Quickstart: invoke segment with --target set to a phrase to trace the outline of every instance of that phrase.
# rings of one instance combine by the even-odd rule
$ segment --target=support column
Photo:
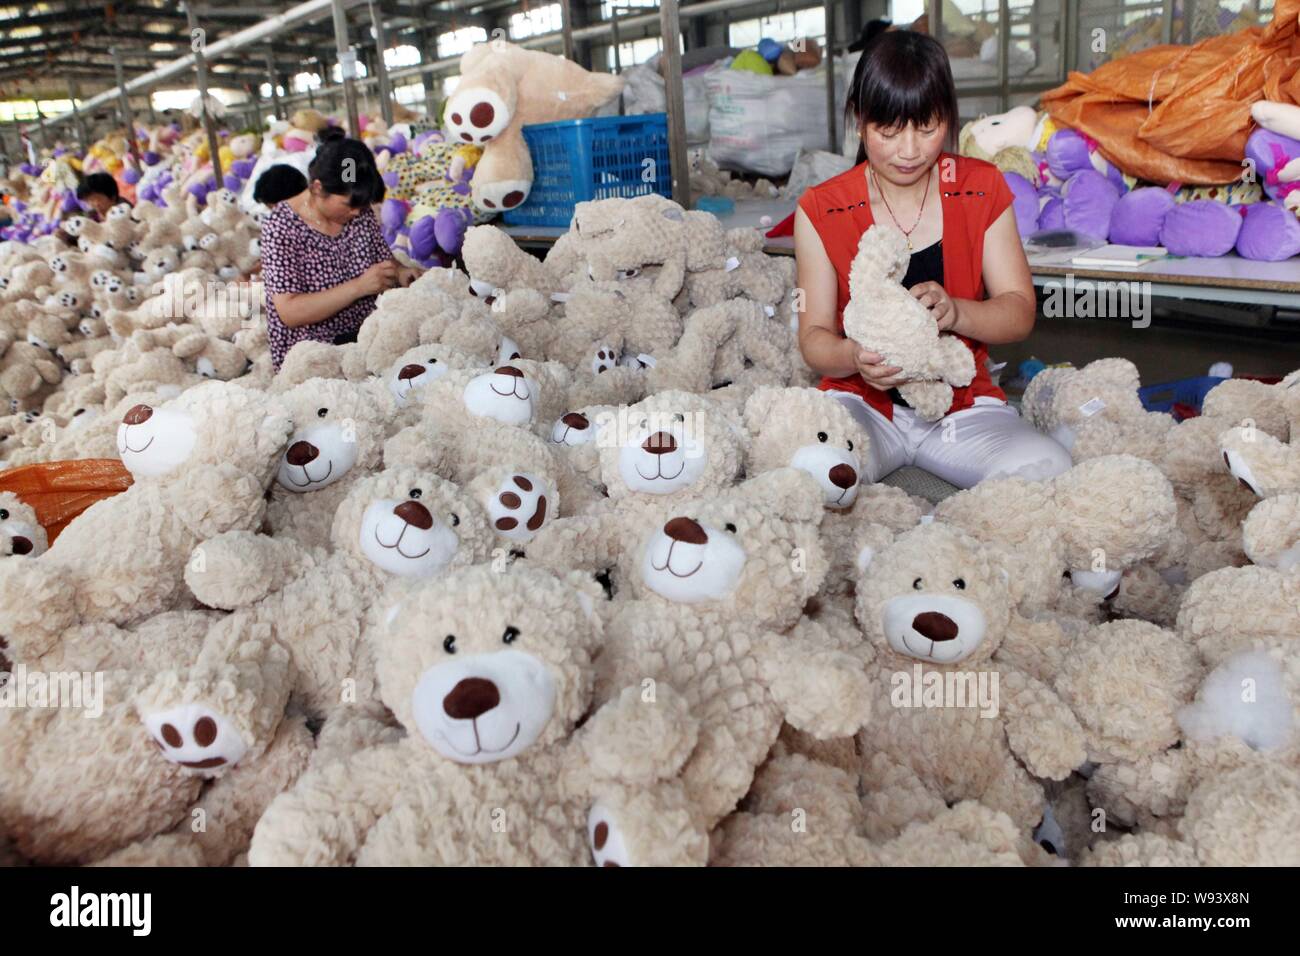
[[[340,65],[341,78],[347,121],[347,128],[350,136],[359,138],[360,132],[355,84],[356,66],[356,55],[350,46],[346,13],[342,0],[333,0],[332,9],[336,48]]]
[[[119,47],[114,46],[111,51],[114,59],[115,77],[117,84],[120,100],[120,106],[125,124],[129,150],[139,169],[142,165],[140,159],[133,116],[131,110],[129,96],[125,86],[124,72],[121,52]]]
[[[192,42],[200,100],[201,118],[208,142],[215,184],[219,187],[223,181],[223,173],[220,162],[219,143],[213,118],[208,109],[209,96],[208,87],[208,75],[204,45],[199,39],[203,34],[199,30],[197,18],[190,6],[186,3],[186,16]]]
[[[84,119],[77,104],[79,97],[79,90],[77,82],[74,77],[69,77],[67,83],[68,91],[79,148],[84,153],[89,145]]]
[[[274,60],[272,52],[266,55],[266,65],[267,77],[271,91],[271,97],[273,113],[277,120],[283,119],[283,115],[281,103],[277,87],[277,78],[274,66]]]
[[[377,94],[379,98],[381,114],[384,121],[390,127],[393,123],[392,92],[384,59],[384,53],[387,47],[386,38],[382,20],[382,12],[374,0],[370,0],[369,8],[375,35],[375,73],[377,80]]]
[[[672,191],[672,199],[684,208],[690,208],[691,200],[689,181],[689,167],[687,155],[685,114],[680,45],[680,24],[677,0],[662,0],[660,8],[660,24],[663,43],[663,58],[666,93]]]
[[[826,67],[826,92],[829,152],[839,153],[836,119],[838,104],[835,88],[834,60],[836,49],[835,15],[836,9],[835,0],[824,0],[824,13],[826,36],[824,56]]]

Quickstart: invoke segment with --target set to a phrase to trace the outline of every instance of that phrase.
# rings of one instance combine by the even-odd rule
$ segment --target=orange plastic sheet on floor
[[[1160,45],[1114,60],[1087,74],[1072,72],[1064,85],[1041,95],[1041,105],[1056,122],[1083,132],[1097,141],[1102,154],[1122,171],[1156,183],[1223,184],[1242,177],[1245,141],[1254,127],[1249,108],[1259,99],[1300,104],[1300,0],[1277,0],[1271,24],[1207,39],[1190,46]]]
[[[96,502],[120,493],[132,485],[131,474],[118,459],[86,459],[29,464],[0,472],[0,492],[12,492],[35,510],[37,519],[45,530],[51,545],[68,523]]]

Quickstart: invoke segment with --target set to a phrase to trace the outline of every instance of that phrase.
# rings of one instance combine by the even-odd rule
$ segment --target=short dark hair
[[[86,176],[79,184],[76,191],[76,195],[79,200],[84,200],[93,195],[103,195],[115,201],[119,198],[119,190],[115,179],[109,174],[105,172],[97,172]]]
[[[298,194],[307,188],[307,179],[296,167],[281,163],[270,166],[258,179],[254,187],[253,197],[254,201],[269,206]]]
[[[347,196],[352,207],[357,209],[383,201],[386,191],[385,184],[378,170],[371,150],[359,140],[346,137],[342,130],[332,127],[319,133],[320,145],[308,169],[308,179],[320,181],[325,191],[330,194]]]
[[[957,132],[958,111],[956,90],[947,53],[939,42],[930,36],[911,31],[896,30],[881,33],[869,42],[858,61],[848,94],[845,109],[846,122],[851,115],[860,123],[869,123],[887,128],[896,128],[910,124],[925,125],[935,121],[946,122],[950,148]],[[865,141],[859,147],[857,163],[866,161]]]

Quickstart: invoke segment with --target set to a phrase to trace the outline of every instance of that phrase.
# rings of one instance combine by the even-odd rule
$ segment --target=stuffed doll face
[[[342,478],[360,461],[363,467],[374,467],[378,462],[383,440],[383,423],[391,412],[388,397],[377,387],[355,385],[341,380],[309,379],[285,393],[284,398],[290,409],[296,428],[279,466],[277,480],[281,487],[291,492],[308,492],[324,487]]]
[[[696,428],[689,426],[685,412],[647,411],[639,415],[626,416],[627,430],[620,447],[618,459],[618,470],[621,481],[630,491],[650,494],[669,494],[690,487],[700,479],[708,464],[708,443]]]
[[[813,477],[821,488],[824,505],[829,508],[848,508],[856,501],[862,469],[859,455],[865,450],[867,437],[837,400],[815,389],[790,388],[786,389],[759,389],[746,405],[745,419],[752,436],[748,470],[750,474],[785,466],[799,468]]]
[[[2,493],[0,497],[0,560],[9,557],[36,557],[48,550],[48,541],[46,531],[36,520],[35,512],[11,493]]]
[[[277,476],[280,486],[297,494],[325,487],[344,477],[356,462],[358,449],[354,428],[345,421],[330,418],[330,408],[323,406],[316,412],[319,423],[296,429],[282,459]]]
[[[939,665],[986,661],[997,648],[1010,615],[1011,597],[1001,568],[993,564],[992,553],[958,530],[936,523],[917,526],[871,559],[858,583],[856,615],[868,639],[901,657]]]
[[[393,364],[385,378],[388,389],[398,407],[404,407],[412,401],[418,402],[423,387],[444,377],[453,365],[438,346],[409,350]]]
[[[569,447],[576,447],[594,442],[596,435],[596,430],[589,415],[576,411],[564,414],[552,427],[550,438],[552,443]]]
[[[642,580],[650,590],[673,602],[689,604],[724,600],[734,594],[746,566],[747,554],[737,535],[737,526],[729,521],[718,527],[684,516],[678,516],[668,520],[646,543],[641,564]]]
[[[195,448],[198,436],[196,422],[189,412],[165,406],[158,409],[146,404],[136,404],[125,413],[117,433],[117,448],[124,464],[136,477],[155,477],[170,473],[188,460]]]
[[[538,388],[535,382],[527,378],[521,369],[512,365],[505,365],[471,379],[464,389],[463,400],[467,409],[473,414],[514,425],[526,425],[532,420],[538,399]]]
[[[481,564],[422,586],[389,611],[386,631],[379,643],[377,663],[385,700],[401,722],[447,759],[464,764],[485,764],[516,757],[534,746],[546,746],[567,733],[586,706],[590,693],[589,650],[593,641],[593,627],[576,592],[545,572],[516,568],[502,575]]]

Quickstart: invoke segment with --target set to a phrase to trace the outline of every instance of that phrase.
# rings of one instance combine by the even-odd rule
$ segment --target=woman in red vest
[[[799,287],[805,295],[799,326],[799,345],[806,364],[823,376],[819,388],[835,392],[869,431],[871,446],[863,480],[876,481],[905,464],[915,464],[962,488],[986,478],[1013,474],[1040,480],[1070,468],[1071,457],[1063,447],[1022,420],[992,380],[986,366],[987,346],[1023,341],[1033,329],[1037,301],[1011,206],[1013,197],[999,170],[991,164],[944,151],[958,123],[956,93],[946,52],[931,36],[895,30],[875,38],[859,58],[846,108],[859,122],[862,143],[856,167],[804,192],[794,218]],[[903,285],[932,312],[940,330],[957,335],[974,353],[977,375],[968,387],[954,389],[954,402],[944,418],[933,422],[919,418],[899,395],[900,371],[842,335],[842,311],[849,298],[849,271],[863,233],[876,221],[895,225],[907,238],[912,254]]]

